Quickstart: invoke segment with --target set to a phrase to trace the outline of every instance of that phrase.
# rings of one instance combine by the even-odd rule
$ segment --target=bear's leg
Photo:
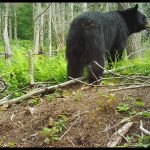
[[[81,64],[81,60],[80,62],[79,58],[75,57],[76,58],[73,57],[68,60],[67,69],[67,76],[69,80],[70,78],[68,77],[76,78],[81,77],[83,70],[84,66],[82,62]]]
[[[89,83],[95,82],[95,81],[100,79],[100,78],[103,74],[104,69],[103,71],[104,65],[104,59],[103,58],[100,60],[98,60],[94,62],[95,61],[90,62],[88,65],[88,79]],[[99,63],[100,66],[98,66]]]

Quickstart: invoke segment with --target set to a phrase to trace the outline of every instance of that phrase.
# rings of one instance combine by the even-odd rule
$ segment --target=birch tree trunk
[[[40,13],[41,7],[41,3],[36,3],[32,6],[34,6],[34,11],[35,9],[34,14],[36,16],[33,17],[35,21],[34,24],[34,37],[33,48],[33,52],[36,54],[38,54],[39,50],[39,35],[40,31],[39,33],[40,29],[40,17],[38,17]]]
[[[60,21],[60,31],[61,41],[61,45],[62,43],[61,47],[64,47],[65,43],[65,38],[64,40],[65,33],[64,35],[65,31],[65,3],[61,3],[60,7],[61,6],[60,8],[62,8],[62,13],[60,10],[60,18],[61,16]]]
[[[59,49],[61,44],[60,45],[61,41],[59,35],[58,29],[59,30],[58,24],[59,18],[58,20],[59,14],[58,15],[59,11],[56,11],[60,9],[59,6],[59,5],[60,4],[56,3],[52,6],[54,6],[53,9],[52,22],[54,28],[55,34],[56,50],[57,49]],[[56,14],[57,12],[57,16]]]
[[[2,10],[3,8],[2,13],[2,34],[4,46],[5,56],[5,58],[9,58],[11,55],[10,46],[8,32],[8,17],[9,7],[9,3],[3,3],[3,7]]]
[[[73,7],[74,5],[73,4],[75,3],[70,3],[71,15],[70,23],[73,19],[74,15],[74,11]]]
[[[43,34],[44,20],[44,14],[43,14],[39,17],[40,19],[40,24],[39,37],[39,53],[44,53],[43,50],[44,52],[43,40],[44,34],[43,36],[44,32]],[[40,12],[41,14],[43,11],[42,6]]]
[[[2,10],[0,6],[0,40],[2,40]]]
[[[130,56],[130,58],[134,58],[138,56],[139,56],[141,47],[141,33],[137,33],[132,35],[128,38],[127,43],[126,49],[127,53],[127,56],[131,55]],[[118,3],[118,10],[122,10],[126,9],[130,7],[129,3]]]
[[[52,6],[51,4],[49,8],[48,21],[48,56],[52,56],[52,9],[51,11],[53,3]]]
[[[86,12],[88,10],[87,7],[87,3],[82,3],[81,6],[81,10],[82,12]]]
[[[106,3],[106,11],[109,11],[110,9],[110,3]]]
[[[11,21],[13,20],[11,18],[10,15],[8,20],[9,20],[8,24],[9,22],[8,28],[9,26],[9,39],[12,40],[12,25]]]
[[[16,8],[16,4],[14,4],[14,39],[17,40],[17,21]]]
[[[57,50],[59,50],[62,45],[61,33],[61,29],[60,25],[62,25],[61,22],[61,14],[60,16],[61,10],[60,11],[61,7],[60,8],[61,4],[60,3],[56,3],[56,10],[58,13],[57,14],[56,21],[58,22],[55,22],[56,31],[57,37],[57,41],[56,39],[57,43]]]

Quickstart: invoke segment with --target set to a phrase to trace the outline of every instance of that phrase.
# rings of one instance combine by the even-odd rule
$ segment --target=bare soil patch
[[[128,112],[120,113],[116,111],[118,104],[122,102],[127,103],[131,105],[136,98],[140,97],[145,104],[144,107],[140,107],[134,108],[139,111],[144,111],[150,109],[150,88],[142,88],[123,90],[111,93],[116,95],[116,99],[109,102],[109,98],[100,95],[99,93],[104,93],[104,95],[109,88],[103,87],[96,88],[92,87],[86,87],[82,85],[78,84],[62,90],[62,96],[55,97],[51,102],[47,100],[45,96],[43,97],[37,97],[40,102],[32,107],[33,111],[33,115],[29,110],[29,103],[31,99],[18,104],[13,104],[11,107],[5,108],[2,105],[0,108],[0,147],[6,147],[11,145],[15,147],[105,147],[109,141],[113,133],[120,128],[123,124],[118,125],[117,127],[113,128],[106,132],[103,131],[108,127],[112,127],[117,124],[126,116]],[[59,115],[65,115],[68,119],[66,129],[58,133],[60,138],[68,129],[68,132],[59,140],[50,142],[49,144],[44,143],[45,137],[39,133],[44,127],[48,127],[49,118],[56,120]],[[130,130],[129,129],[128,135],[132,135],[134,133],[140,133],[139,128],[139,121],[142,120],[145,128],[150,131],[150,123],[146,118],[139,116],[132,118],[132,120],[134,123]],[[128,99],[129,95],[133,99]],[[68,95],[67,91],[71,91]],[[71,126],[74,122],[74,124],[71,128]]]

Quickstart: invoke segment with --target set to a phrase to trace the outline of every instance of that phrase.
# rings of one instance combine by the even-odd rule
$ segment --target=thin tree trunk
[[[57,41],[57,50],[59,50],[59,49],[62,45],[61,31],[61,26],[62,28],[61,24],[62,26],[61,19],[61,14],[60,16],[61,10],[60,12],[61,6],[60,8],[61,4],[59,3],[56,4],[57,8],[56,6],[57,10],[56,8],[57,13],[58,11],[57,16],[57,21],[55,25],[57,32],[58,35],[57,38],[58,36]]]
[[[11,18],[9,17],[8,21],[9,19],[9,38],[11,41],[12,37],[12,29]]]
[[[43,50],[44,52],[43,39],[44,36],[43,33],[44,19],[44,15],[43,13],[40,17],[40,28],[39,33],[40,31],[39,36],[39,45],[40,43],[39,48],[39,53],[44,53]],[[43,11],[42,6],[41,9],[40,13],[44,12]]]
[[[82,3],[81,6],[81,11],[84,12],[88,10],[87,7],[87,3]]]
[[[71,15],[70,23],[73,19],[74,15],[74,11],[73,7],[74,5],[73,4],[75,3],[70,3]]]
[[[38,54],[39,50],[39,38],[40,34],[39,36],[40,31],[39,33],[40,29],[40,17],[38,17],[40,13],[41,7],[41,3],[35,3],[35,12],[34,13],[35,17],[33,18],[37,18],[35,22],[33,23],[35,23],[34,28],[34,37],[33,50],[35,54]]]
[[[48,17],[49,15],[48,22],[48,56],[52,56],[52,7],[53,3],[49,8],[49,12]]]
[[[65,35],[64,34],[65,33],[65,3],[61,3],[62,12],[59,13],[61,14],[61,22],[60,22],[61,26],[60,26],[60,30],[61,30],[61,43],[63,44],[61,46],[64,47],[65,44],[65,39],[64,38]],[[61,23],[62,22],[62,23]]]
[[[56,39],[55,37],[56,47],[57,50],[58,48],[59,50],[61,41],[59,35],[59,34],[58,30],[59,32],[58,25],[58,16],[57,17],[56,12],[58,14],[58,11],[57,11],[59,8],[58,2],[57,4],[56,2],[53,8],[52,22],[54,28],[55,34]]]
[[[2,10],[0,6],[0,40],[2,40]]]
[[[5,58],[7,58],[11,56],[10,46],[8,32],[8,17],[9,7],[9,3],[3,3],[2,18],[2,35],[4,44]]]
[[[16,5],[14,5],[14,39],[17,40],[17,20],[16,9]]]
[[[110,3],[106,3],[106,11],[109,11],[110,9]]]

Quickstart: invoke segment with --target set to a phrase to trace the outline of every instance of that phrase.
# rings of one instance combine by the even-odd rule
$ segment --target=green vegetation
[[[146,76],[150,75],[150,50],[145,50],[144,52],[143,50],[143,54],[142,58],[141,55],[138,57],[134,59],[129,59],[125,58],[119,62],[114,63],[114,67],[115,69],[119,69],[119,68],[123,67],[126,69],[121,69],[119,72],[122,74],[126,75],[135,74],[139,74],[146,75]]]
[[[19,41],[14,40],[12,43],[12,52],[13,56],[11,58],[11,63],[7,63],[3,56],[1,56],[0,63],[0,69],[1,67],[0,74],[1,78],[8,84],[8,88],[7,91],[9,92],[13,92],[13,91],[21,88],[28,85],[29,83],[29,76],[28,69],[29,71],[28,58],[28,49],[31,49],[32,42],[27,40],[17,40]],[[34,76],[35,82],[46,81],[55,81],[57,84],[66,80],[66,63],[64,55],[64,49],[61,49],[58,54],[57,56],[50,57],[43,55],[34,55],[33,60],[34,58]],[[0,46],[0,51],[2,51],[2,46]]]
[[[47,144],[51,143],[50,142],[59,140],[59,138],[58,134],[66,129],[66,126],[68,119],[65,115],[61,114],[63,115],[58,115],[57,119],[56,120],[55,122],[51,117],[49,124],[50,127],[46,127],[42,129],[43,130],[38,132],[41,133],[45,138],[44,142]]]

